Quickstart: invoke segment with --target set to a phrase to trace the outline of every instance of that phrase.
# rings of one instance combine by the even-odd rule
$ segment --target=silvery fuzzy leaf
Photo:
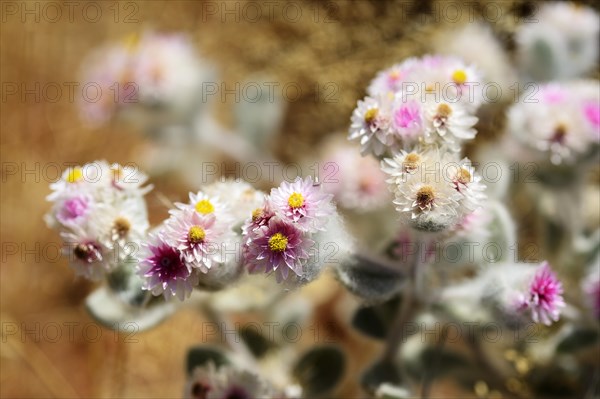
[[[186,370],[190,376],[195,368],[205,366],[209,363],[213,363],[217,368],[223,365],[231,364],[225,353],[221,349],[206,345],[208,346],[199,346],[191,348],[187,353],[186,362]]]
[[[176,305],[171,302],[164,302],[146,307],[132,306],[125,302],[116,294],[106,287],[101,287],[94,291],[86,298],[85,303],[86,309],[94,319],[105,327],[119,331],[131,332],[132,326],[136,331],[142,331],[151,328],[163,321],[176,310]],[[147,295],[152,295],[148,291]]]
[[[399,308],[400,298],[395,298],[383,303],[372,306],[359,308],[355,313],[352,319],[352,326],[362,333],[372,338],[379,339],[385,339],[388,333],[389,328],[395,314]]]
[[[360,255],[355,255],[347,262],[340,264],[336,269],[339,280],[349,291],[369,302],[381,302],[389,299],[401,291],[405,279],[403,273],[385,261]]]
[[[293,375],[299,382],[302,387],[305,398],[311,398],[322,397],[332,391],[342,378],[345,371],[345,356],[341,350],[333,346],[319,346],[311,349],[302,356],[293,368]]]
[[[382,384],[398,384],[402,383],[401,373],[394,361],[389,361],[378,361],[370,366],[363,374],[361,381],[362,387],[368,392],[375,393]]]

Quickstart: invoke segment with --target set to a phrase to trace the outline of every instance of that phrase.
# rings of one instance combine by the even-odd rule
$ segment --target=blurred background
[[[182,32],[188,35],[201,55],[219,70],[218,82],[230,87],[252,79],[264,79],[302,88],[297,95],[283,95],[283,117],[270,144],[277,159],[284,162],[300,161],[299,156],[315,150],[327,135],[345,136],[352,110],[376,72],[407,57],[430,53],[434,39],[445,29],[470,23],[470,18],[492,10],[501,14],[489,25],[509,53],[514,49],[514,22],[529,15],[536,6],[533,2],[520,0],[452,2],[460,14],[451,18],[438,18],[448,2],[427,0],[411,1],[320,1],[266,2],[244,1],[130,1],[48,2],[3,0],[0,45],[2,94],[0,119],[2,168],[1,205],[2,265],[0,272],[2,338],[0,364],[0,397],[39,397],[181,397],[185,380],[184,368],[186,349],[202,339],[202,316],[186,309],[152,330],[128,335],[97,327],[81,304],[94,285],[74,277],[65,260],[58,257],[59,236],[44,225],[43,216],[48,209],[49,184],[69,165],[100,159],[149,167],[158,145],[133,125],[110,123],[93,129],[79,117],[76,100],[69,96],[69,86],[80,81],[81,62],[92,49],[150,28],[162,32]],[[348,374],[336,395],[343,398],[362,397],[355,376],[381,345],[358,334],[330,326],[340,325],[353,299],[328,275],[301,292],[316,304],[315,325],[328,326],[328,336],[351,352]],[[173,201],[185,200],[188,191],[197,190],[177,173],[166,173],[150,179],[156,188],[148,197],[151,222],[156,223],[167,217],[167,210],[157,193]],[[225,127],[235,125],[235,95],[213,100],[215,118]],[[480,127],[473,148],[484,144],[501,134],[503,107],[496,107],[489,119],[497,122]],[[449,397],[476,395],[453,386],[452,381],[441,381],[433,390]],[[521,231],[523,246],[535,238],[534,226]],[[228,155],[212,154],[216,158],[229,163]],[[598,10],[598,2],[584,2]]]

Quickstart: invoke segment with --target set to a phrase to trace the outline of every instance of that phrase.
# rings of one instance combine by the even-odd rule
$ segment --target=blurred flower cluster
[[[254,181],[221,178],[197,183],[197,163],[217,158],[216,153],[237,161],[274,161],[268,139],[277,133],[284,109],[280,102],[247,102],[234,105],[235,125],[231,130],[218,125],[204,105],[202,84],[215,72],[208,61],[199,58],[185,37],[147,32],[95,51],[83,65],[84,76],[117,97],[81,105],[82,117],[98,125],[122,118],[137,123],[147,133],[160,132],[165,144],[176,140],[173,130],[182,129],[180,146],[161,148],[194,189],[185,203],[163,199],[169,210],[166,220],[150,229],[145,196],[151,190],[147,176],[134,167],[99,161],[68,169],[52,187],[47,224],[61,234],[71,266],[79,276],[104,283],[85,300],[88,311],[106,327],[127,319],[149,329],[183,306],[193,307],[225,334],[225,348],[203,345],[189,349],[186,398],[307,398],[331,395],[344,377],[347,355],[337,346],[312,344],[307,348],[285,341],[285,324],[301,325],[314,316],[316,305],[300,294],[328,270],[350,294],[328,309],[331,318],[347,322],[339,336],[354,337],[354,332],[385,342],[368,358],[373,362],[361,371],[360,385],[375,397],[408,398],[420,389],[424,398],[435,378],[447,376],[470,389],[514,397],[545,397],[551,379],[577,381],[568,393],[581,398],[597,365],[578,356],[600,341],[600,220],[597,178],[600,149],[600,86],[590,73],[598,63],[598,15],[590,8],[558,2],[542,4],[531,17],[538,22],[521,21],[513,26],[516,49],[513,53],[490,25],[480,21],[432,35],[427,55],[409,57],[375,74],[348,119],[346,140],[339,134],[329,136],[310,154],[297,154],[299,166],[309,166],[313,174]],[[273,335],[244,331],[231,320],[241,315],[277,325]],[[154,168],[162,157],[149,156],[149,176],[159,179],[165,170]],[[449,345],[448,331],[458,327],[459,345]],[[501,92],[494,100],[489,95],[490,84]],[[490,330],[500,331],[496,340],[488,339]],[[534,257],[526,253],[533,236]],[[232,330],[243,338],[226,338]],[[429,334],[441,325],[441,334]]]

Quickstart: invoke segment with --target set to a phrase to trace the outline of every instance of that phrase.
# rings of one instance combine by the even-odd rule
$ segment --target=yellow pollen
[[[123,44],[125,48],[128,52],[133,53],[137,48],[139,44],[140,40],[140,35],[136,33],[131,33],[123,38]]]
[[[418,206],[424,207],[431,204],[433,202],[434,198],[434,191],[432,187],[427,185],[422,187],[417,191],[416,198],[416,202],[420,205]]]
[[[401,75],[399,71],[392,71],[389,75],[390,79],[395,80],[401,79],[400,78]]]
[[[119,166],[112,166],[111,169],[113,181],[119,181],[122,179],[123,175],[123,169]]]
[[[259,219],[263,215],[263,211],[262,208],[256,208],[252,213],[252,220],[255,221]]]
[[[471,176],[470,172],[466,169],[464,168],[460,168],[457,174],[457,181],[463,184],[469,183],[471,180]]]
[[[270,237],[268,242],[269,248],[271,251],[276,252],[282,252],[286,250],[288,243],[288,239],[283,234],[279,233],[276,233]]]
[[[126,236],[129,231],[131,227],[131,223],[126,219],[122,217],[118,217],[114,222],[113,227],[115,234],[122,238]]]
[[[192,243],[199,243],[203,241],[205,239],[206,235],[205,230],[199,226],[194,225],[189,229],[188,234],[188,240]]]
[[[425,87],[426,92],[434,92],[435,90],[435,86],[430,84]]]
[[[452,79],[455,83],[459,84],[463,84],[466,82],[467,78],[466,72],[463,70],[455,70],[452,75]]]
[[[203,200],[197,202],[195,206],[195,210],[199,213],[206,215],[214,212],[214,207],[212,203],[208,200],[207,199],[203,199]]]
[[[407,154],[404,160],[403,164],[406,171],[410,171],[414,170],[418,168],[418,164],[420,160],[420,156],[418,154],[414,153],[410,153],[408,154]]]
[[[444,103],[443,103],[438,106],[437,112],[440,117],[447,117],[451,115],[452,114],[452,110],[448,104]]]
[[[290,196],[288,200],[288,203],[291,208],[299,208],[303,206],[304,204],[304,198],[301,193],[295,192],[290,195]]]
[[[369,124],[373,122],[377,116],[378,114],[378,109],[374,108],[367,110],[364,117],[365,122]]]
[[[66,177],[66,181],[70,183],[74,183],[80,181],[83,177],[83,173],[81,168],[79,167],[75,167],[70,170]]]

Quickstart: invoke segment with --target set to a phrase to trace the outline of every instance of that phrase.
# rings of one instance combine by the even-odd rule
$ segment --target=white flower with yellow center
[[[274,211],[283,219],[296,225],[302,230],[312,232],[322,229],[325,225],[329,216],[333,213],[334,207],[331,201],[333,196],[323,191],[320,186],[316,184],[310,176],[304,179],[298,177],[293,183],[283,182],[280,187],[272,189],[270,196],[272,206]]]
[[[351,140],[358,140],[361,146],[361,153],[364,154],[372,153],[378,156],[383,154],[391,147],[396,146],[396,140],[391,130],[391,105],[392,99],[364,97],[366,99],[358,101],[357,107],[352,114],[348,138]]]
[[[474,138],[477,132],[474,127],[478,120],[478,118],[472,115],[459,103],[440,102],[430,101],[425,104],[425,142],[429,144],[437,144],[446,147],[452,151],[456,152],[460,151],[462,142]]]

